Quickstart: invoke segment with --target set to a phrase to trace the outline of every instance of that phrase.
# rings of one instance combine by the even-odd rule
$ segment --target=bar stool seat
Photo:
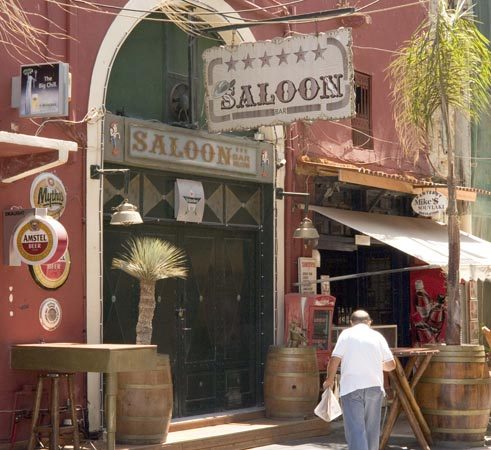
[[[59,443],[61,435],[71,433],[73,436],[73,444],[74,450],[79,450],[79,432],[75,406],[73,373],[48,373],[39,375],[37,385],[32,416],[31,431],[27,449],[34,450],[36,442],[39,436],[48,436],[50,441],[49,449],[53,450],[58,450]],[[67,381],[69,412],[71,421],[70,425],[60,426],[59,384],[61,378]],[[50,400],[50,406],[49,410],[50,420],[50,425],[43,425],[39,424],[41,401],[44,381],[51,381]]]

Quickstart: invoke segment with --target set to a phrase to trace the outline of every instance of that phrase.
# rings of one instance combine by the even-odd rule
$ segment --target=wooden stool
[[[74,450],[79,450],[79,433],[74,398],[74,382],[73,380],[74,374],[58,373],[50,373],[45,375],[39,375],[35,397],[32,418],[31,431],[27,449],[34,450],[38,434],[47,434],[50,438],[50,444],[49,448],[52,450],[58,450],[60,433],[73,433],[73,442]],[[71,425],[60,427],[59,388],[59,382],[62,377],[67,379],[68,392],[69,410],[71,418]],[[50,404],[50,425],[38,425],[40,413],[41,400],[44,380],[51,380]]]

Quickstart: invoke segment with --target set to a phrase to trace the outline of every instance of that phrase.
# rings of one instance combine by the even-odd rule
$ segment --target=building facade
[[[0,204],[4,212],[32,208],[31,192],[38,173],[63,185],[66,194],[59,219],[69,237],[69,274],[62,284],[43,283],[29,266],[0,265],[2,328],[0,411],[0,438],[11,439],[14,411],[31,400],[35,374],[10,370],[9,347],[17,343],[41,342],[134,343],[139,286],[136,280],[110,266],[130,238],[137,236],[161,237],[186,250],[190,273],[187,279],[157,281],[153,342],[160,352],[170,354],[174,381],[174,418],[261,405],[264,365],[269,345],[284,343],[284,294],[297,291],[297,257],[312,255],[312,248],[291,237],[302,215],[294,198],[276,199],[276,189],[310,193],[310,205],[410,216],[409,206],[414,186],[431,180],[438,155],[404,155],[400,150],[392,119],[389,82],[385,72],[393,54],[429,12],[424,5],[392,0],[349,2],[311,0],[297,5],[282,1],[202,0],[191,9],[163,10],[160,0],[116,0],[110,9],[74,7],[74,14],[50,2],[34,0],[21,3],[28,11],[37,13],[35,25],[53,34],[41,37],[46,47],[16,57],[8,47],[1,47],[4,69],[0,78],[0,129],[10,135],[25,134],[75,143],[78,151],[51,150],[40,152],[41,140],[29,147],[21,142],[15,152],[0,142]],[[203,52],[210,47],[328,32],[344,27],[352,30],[353,100],[357,115],[351,119],[271,125],[233,133],[211,133],[207,130]],[[318,213],[310,214],[321,234],[319,275],[340,275],[390,269],[413,264],[411,258],[386,246],[356,247],[353,230]],[[397,324],[401,330],[399,343],[409,344],[410,280],[406,274],[353,283],[332,283],[332,292],[338,299],[335,322],[342,326],[341,313],[358,306],[367,307],[379,324]],[[22,64],[38,64],[57,61],[68,64],[71,81],[67,116],[20,117],[17,103],[11,99]],[[98,374],[79,375],[76,397],[86,412],[91,430],[101,428],[101,380]],[[138,207],[144,223],[120,228],[110,224],[112,209],[126,199]],[[129,179],[115,172],[94,176],[96,169],[130,168]],[[257,26],[241,27],[243,20],[281,20]],[[42,321],[47,299],[55,325]],[[56,23],[71,39],[61,38],[52,30]],[[12,166],[19,167],[19,177],[8,183]],[[261,83],[259,69],[251,73],[251,82]],[[40,81],[31,73],[30,87],[39,89]],[[198,21],[194,34],[182,27]],[[197,203],[201,209],[199,220],[195,216]],[[4,233],[3,253],[9,241]],[[321,16],[332,9],[332,18]]]

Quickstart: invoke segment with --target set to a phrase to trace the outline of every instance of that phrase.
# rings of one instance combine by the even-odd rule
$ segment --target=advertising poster
[[[446,293],[444,273],[439,269],[415,271],[410,274],[411,315],[410,315],[412,346],[422,347],[424,344],[441,343],[445,342],[446,318],[447,313],[446,302]]]
[[[60,63],[28,65],[21,66],[21,90],[19,114],[22,117],[64,116],[68,115],[68,64]]]

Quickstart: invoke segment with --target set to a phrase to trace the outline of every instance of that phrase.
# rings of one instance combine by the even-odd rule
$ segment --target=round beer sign
[[[42,173],[33,180],[31,187],[30,196],[31,206],[35,208],[47,208],[49,217],[50,216],[57,219],[63,214],[66,204],[66,191],[63,183],[56,175],[49,173]]]
[[[70,273],[70,263],[71,265],[69,250],[67,249],[62,257],[57,261],[47,264],[33,265],[29,266],[30,273],[38,285],[46,289],[57,289],[65,283]]]
[[[47,298],[41,303],[39,311],[39,319],[42,326],[45,330],[49,331],[53,331],[58,327],[61,322],[62,313],[61,306],[57,300],[53,298]]]
[[[14,245],[22,262],[31,265],[50,263],[54,262],[61,258],[65,252],[68,244],[68,238],[66,230],[60,222],[48,216],[30,216],[20,222],[15,231],[13,239]]]

